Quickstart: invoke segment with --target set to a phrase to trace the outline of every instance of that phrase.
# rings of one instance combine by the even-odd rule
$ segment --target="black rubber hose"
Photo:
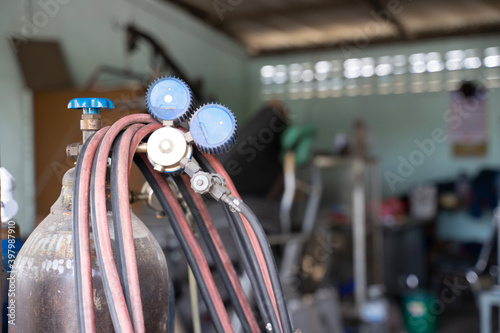
[[[118,164],[120,145],[122,138],[124,132],[121,132],[115,140],[113,145],[110,175],[111,195],[111,202],[113,214],[113,222],[117,253],[118,257],[116,264],[118,270],[121,274],[120,278],[123,288],[129,314],[133,314],[132,309],[130,291],[127,287],[129,283],[129,280],[126,267],[126,263],[124,241],[122,229],[120,206],[118,192]]]
[[[278,272],[272,252],[265,233],[258,219],[253,212],[244,202],[240,201],[239,207],[241,210],[241,214],[245,217],[252,227],[257,237],[265,258],[274,291],[275,291],[276,300],[283,329],[285,333],[292,333],[292,329],[287,307]]]
[[[234,227],[233,233],[237,236],[240,243],[237,248],[239,250],[242,261],[256,293],[257,304],[259,308],[264,321],[271,324],[276,331],[279,330],[280,325],[275,312],[271,298],[267,291],[262,273],[262,272],[259,268],[259,263],[254,251],[250,240],[241,220],[238,215],[231,212],[226,204],[222,203],[225,211],[232,217],[230,225],[233,230]],[[203,169],[211,173],[215,173],[215,170],[202,154],[195,150],[194,152],[195,158]]]
[[[74,267],[75,280],[77,296],[77,315],[81,333],[85,333],[86,331],[84,320],[83,297],[82,285],[81,268],[80,239],[79,241],[79,211],[77,203],[79,202],[79,187],[83,156],[84,156],[90,141],[91,137],[89,137],[82,146],[76,163],[73,190],[72,218],[73,224],[73,242],[74,258],[75,262]]]
[[[160,186],[143,159],[140,155],[134,156],[134,161],[154,192],[166,215],[178,240],[195,277],[201,294],[211,316],[214,325],[217,332],[223,333],[224,331],[221,321],[217,314],[214,303],[211,297],[199,266],[198,266],[197,261],[185,237],[181,228],[177,222],[176,216],[173,210],[163,192]]]
[[[259,292],[257,295],[261,300],[256,302],[262,309],[263,318],[267,323],[271,323],[272,327],[277,329],[275,331],[279,330],[279,322],[275,312],[271,298],[267,291],[262,273],[256,256],[253,250],[251,242],[240,218],[236,215],[229,211],[229,208],[224,204],[228,209],[228,214],[231,214],[235,218],[231,220],[231,226],[233,233],[240,237],[237,239],[240,241],[242,254],[240,256],[244,259],[243,264],[249,266],[250,272],[253,272],[255,280],[254,282],[256,287],[255,290]],[[245,262],[247,257],[249,262],[245,263]]]
[[[197,208],[196,204],[184,182],[176,177],[172,177],[175,183],[187,204],[193,216],[194,220],[214,262],[215,266],[221,277],[224,286],[227,291],[236,313],[242,325],[244,332],[252,332],[252,329],[247,317],[246,317],[241,304],[235,290],[232,285],[231,280],[223,262],[216,248],[216,246],[204,221],[202,216]]]
[[[266,296],[265,295],[265,291],[261,288],[257,288],[254,286],[259,286],[258,278],[255,273],[251,261],[256,262],[256,258],[252,259],[252,254],[248,253],[246,246],[242,245],[246,242],[245,241],[235,226],[242,223],[241,218],[239,221],[237,220],[238,216],[234,215],[229,209],[226,209],[228,205],[222,204],[226,217],[229,221],[231,232],[234,238],[236,247],[240,257],[241,262],[245,271],[246,272],[251,284],[254,288],[253,293],[254,291],[257,306],[261,314],[262,319],[266,324],[271,322],[270,316],[264,304]]]

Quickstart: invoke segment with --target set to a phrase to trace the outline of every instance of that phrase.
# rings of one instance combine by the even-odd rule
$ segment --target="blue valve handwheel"
[[[190,88],[183,80],[173,77],[162,77],[151,84],[147,92],[146,103],[150,114],[159,121],[183,121],[187,119],[191,111],[192,99],[192,94]]]
[[[84,114],[99,114],[99,109],[112,109],[114,106],[111,100],[104,98],[73,98],[68,104],[67,109],[82,109]]]
[[[218,154],[226,152],[233,146],[236,141],[237,133],[237,122],[232,112],[224,106],[217,104],[208,104],[199,108],[192,117],[190,123],[190,132],[199,150],[206,153],[213,154]]]

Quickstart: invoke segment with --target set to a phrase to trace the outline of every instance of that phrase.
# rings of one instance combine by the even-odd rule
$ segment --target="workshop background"
[[[25,0],[0,2],[0,162],[17,181],[13,194],[20,208],[14,218],[25,240],[48,213],[59,193],[63,173],[75,163],[65,156],[66,145],[80,140],[78,111],[65,109],[69,99],[81,96],[111,97],[119,112],[103,111],[103,120],[110,122],[132,110],[145,111],[144,95],[148,85],[159,75],[170,75],[172,68],[164,68],[148,42],[141,40],[127,53],[127,29],[133,27],[151,36],[177,65],[187,81],[198,82],[202,94],[234,111],[241,136],[231,152],[220,157],[257,211],[261,211],[276,257],[285,253],[283,202],[290,199],[289,232],[301,232],[301,219],[307,209],[309,173],[311,165],[322,170],[319,186],[322,195],[313,215],[316,232],[327,230],[329,255],[318,287],[303,286],[292,311],[303,332],[333,332],[332,325],[346,332],[493,332],[499,325],[498,314],[489,307],[500,305],[496,207],[500,194],[500,2],[495,0],[293,0],[254,1],[244,0]],[[297,313],[308,311],[319,318],[321,290],[339,319],[334,325],[324,321],[313,325]],[[283,170],[286,152],[295,151],[296,186],[291,196],[286,192],[288,170]],[[288,129],[268,132],[270,107]],[[359,162],[367,176],[362,186],[355,181]],[[355,191],[361,186],[364,199],[357,207]],[[94,77],[104,65],[123,72],[110,71]],[[430,305],[431,319],[421,314]],[[469,109],[463,104],[472,99],[474,105]],[[142,180],[134,179],[138,191]],[[361,229],[352,221],[361,219]],[[308,244],[302,249],[307,259]],[[296,265],[306,265],[302,258]]]

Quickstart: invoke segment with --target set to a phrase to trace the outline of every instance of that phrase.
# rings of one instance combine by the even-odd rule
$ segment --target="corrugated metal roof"
[[[500,0],[329,0],[170,0],[162,0],[176,4],[242,43],[250,53],[255,55],[336,47],[345,44],[359,45],[369,43],[422,39],[426,38],[486,32],[500,32]]]

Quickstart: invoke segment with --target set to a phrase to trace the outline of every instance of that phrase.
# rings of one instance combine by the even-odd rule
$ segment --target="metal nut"
[[[71,143],[73,144],[69,144],[66,148],[66,155],[71,158],[77,158],[80,152],[81,147],[80,143]]]
[[[191,187],[198,193],[203,194],[208,192],[211,186],[209,178],[205,172],[197,174],[191,179]]]

